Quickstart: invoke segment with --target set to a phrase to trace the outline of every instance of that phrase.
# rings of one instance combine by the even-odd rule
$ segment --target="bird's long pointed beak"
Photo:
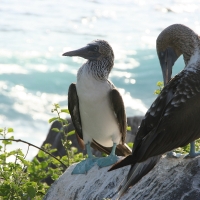
[[[61,55],[64,56],[71,56],[69,57],[74,56],[85,57],[83,56],[87,55],[88,50],[87,46],[76,50],[70,51],[63,54]]]
[[[97,60],[100,56],[101,54],[98,52],[93,51],[92,52],[91,47],[92,46],[88,45],[84,47],[76,50],[67,52],[61,55],[66,56],[71,56],[69,57],[76,56],[80,57],[90,60]]]
[[[176,53],[173,48],[169,47],[168,47],[164,53],[164,56],[159,56],[160,63],[162,70],[163,78],[164,82],[164,86],[171,80],[172,72],[172,68],[174,64],[178,57],[176,54]]]

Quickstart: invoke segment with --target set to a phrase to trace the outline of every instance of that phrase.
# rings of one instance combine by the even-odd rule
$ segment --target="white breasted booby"
[[[120,94],[116,88],[108,79],[109,74],[114,64],[114,54],[110,45],[105,40],[95,40],[87,45],[87,46],[77,50],[64,53],[63,56],[78,56],[89,60],[79,68],[77,76],[77,83],[72,83],[69,88],[68,95],[68,107],[77,135],[77,139],[83,147],[85,142],[88,158],[77,165],[71,174],[77,174],[86,173],[96,163],[99,167],[103,167],[111,165],[117,162],[118,158],[115,154],[116,146],[121,153],[121,154],[127,155],[131,153],[131,151],[128,146],[124,144],[126,135],[126,127],[127,127],[125,110],[123,100]],[[91,144],[102,151],[106,152],[107,148],[113,146],[110,155],[107,157],[97,159],[92,155],[90,147]]]
[[[182,147],[195,140],[196,139],[200,138],[200,127],[198,121],[200,117],[200,41],[199,36],[186,26],[177,24],[168,27],[161,32],[157,39],[157,52],[163,71],[165,86],[159,95],[148,110],[143,121],[142,122],[135,139],[132,155],[127,156],[126,158],[113,165],[109,171],[129,165],[131,165],[130,170],[119,192],[121,196],[129,187],[134,185],[138,181],[137,176],[137,172],[140,171],[140,178],[153,168],[158,161],[161,155],[178,147]],[[186,65],[183,71],[182,71],[168,82],[168,77],[171,77],[171,73],[172,67],[177,58],[182,54]],[[149,167],[148,164],[148,159],[149,161]]]

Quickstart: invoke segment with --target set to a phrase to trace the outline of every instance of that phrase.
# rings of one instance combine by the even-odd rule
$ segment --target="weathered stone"
[[[167,158],[163,157],[159,162],[154,168],[154,169],[145,176],[122,197],[120,198],[123,200],[200,200],[200,157],[192,159],[185,159],[181,158],[177,159]],[[87,175],[70,175],[75,165],[71,165],[65,172],[51,187],[44,198],[44,200],[102,200],[103,198],[107,198],[110,194],[115,192],[120,183],[126,175],[129,169],[129,166],[110,172],[107,171],[109,167],[98,169],[98,166],[93,167],[88,173]],[[113,200],[117,199],[117,194],[111,199]]]

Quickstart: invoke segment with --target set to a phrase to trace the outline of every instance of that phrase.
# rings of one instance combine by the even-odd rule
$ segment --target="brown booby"
[[[109,171],[129,165],[131,165],[130,170],[122,186],[119,190],[119,194],[122,195],[129,187],[134,185],[140,178],[151,170],[158,161],[161,155],[178,147],[182,147],[195,140],[196,139],[200,138],[200,127],[198,121],[200,117],[200,40],[197,34],[186,26],[178,24],[175,24],[168,27],[161,32],[157,39],[157,52],[163,71],[165,86],[159,95],[148,110],[143,121],[142,122],[135,139],[132,155],[127,156],[126,158],[113,165]],[[172,66],[180,55],[183,55],[185,63],[185,69],[168,82],[168,77],[171,77]],[[139,170],[140,176],[138,180],[137,173]]]
[[[109,74],[114,64],[114,54],[110,45],[105,40],[95,40],[87,45],[87,46],[77,50],[64,53],[63,56],[78,56],[89,60],[79,68],[77,75],[77,83],[72,83],[69,88],[68,95],[68,107],[77,135],[78,141],[83,147],[85,142],[88,158],[78,164],[73,171],[72,174],[81,174],[87,173],[89,169],[96,164],[100,167],[103,167],[111,165],[117,162],[118,158],[115,154],[116,146],[123,153],[126,155],[132,153],[128,146],[124,144],[126,135],[126,127],[127,127],[125,110],[123,100],[117,89],[108,79]],[[110,155],[106,157],[97,159],[92,154],[90,147],[91,143],[100,150],[108,149],[107,147],[112,147]]]

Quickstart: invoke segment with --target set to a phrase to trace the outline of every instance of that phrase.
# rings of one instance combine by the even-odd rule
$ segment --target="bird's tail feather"
[[[112,166],[108,171],[111,171],[125,166],[130,165],[134,165],[136,162],[136,160],[134,156],[132,155],[130,155],[128,156],[122,160],[121,160]]]
[[[131,166],[131,167],[128,174],[124,180],[123,180],[118,189],[118,198],[120,198],[128,189],[130,187],[134,185],[144,176],[150,171],[153,169],[153,168],[157,163],[161,157],[160,154],[159,156],[155,156],[150,158],[143,162],[139,163],[137,163],[133,166]]]

